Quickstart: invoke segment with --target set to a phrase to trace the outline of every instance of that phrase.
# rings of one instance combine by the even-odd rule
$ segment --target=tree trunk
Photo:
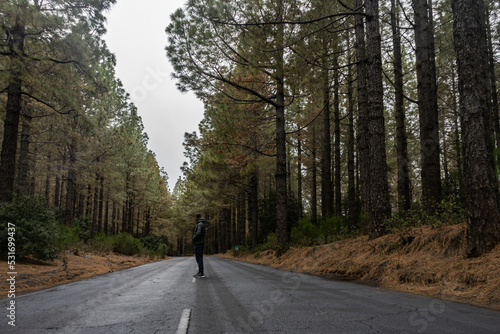
[[[50,164],[47,169],[47,173],[45,183],[45,197],[47,205],[48,206],[50,207],[51,206],[50,195],[50,181],[51,173]]]
[[[391,19],[394,53],[393,51],[394,63],[395,106],[396,130],[396,145],[397,155],[398,177],[398,205],[399,211],[405,211],[410,209],[411,202],[410,183],[407,144],[407,138],[405,124],[405,115],[404,96],[403,77],[402,64],[401,41],[399,23],[399,16],[396,5],[396,0],[391,0]]]
[[[98,222],[98,212],[99,204],[98,206],[99,196],[99,189],[98,182],[100,178],[99,175],[96,175],[96,185],[94,189],[93,206],[92,226],[91,229],[91,238],[94,238],[99,232],[97,224]]]
[[[117,202],[113,201],[112,213],[111,222],[111,234],[114,235],[116,234],[116,230],[117,212],[116,203]]]
[[[223,232],[224,240],[224,245],[225,251],[230,250],[231,248],[231,210],[228,208],[223,208],[223,218],[224,228]]]
[[[86,206],[85,204],[85,216],[89,216],[90,215],[92,194],[91,184],[88,184],[87,187]]]
[[[287,146],[287,196],[293,194],[292,189],[292,177],[291,179],[292,171],[291,173],[292,167],[292,161],[290,150],[291,152],[291,144],[287,143],[286,148]]]
[[[102,233],[103,231],[103,216],[104,196],[104,178],[101,176],[99,176],[99,185],[100,183],[99,190],[99,203],[98,222],[98,233]]]
[[[324,69],[322,74],[323,96],[323,132],[321,150],[321,213],[324,219],[332,215],[333,213],[333,194],[331,158],[331,142],[330,119],[330,97],[331,93],[330,86],[330,79],[328,67],[329,65],[325,58],[323,65]],[[324,51],[326,55],[328,51],[326,43],[324,42]]]
[[[303,207],[302,186],[302,149],[301,136],[300,132],[299,132],[297,140],[297,156],[298,160],[297,165],[297,189],[298,211],[298,216],[300,220],[303,216]]]
[[[415,18],[415,35],[418,99],[420,130],[421,158],[422,201],[430,214],[434,213],[437,205],[441,199],[440,156],[439,129],[437,97],[436,71],[433,27],[432,22],[431,9],[428,4],[428,0],[414,0],[413,3]]]
[[[136,232],[135,234],[138,239],[140,235],[140,229],[141,213],[139,206],[137,209]]]
[[[61,207],[65,206],[66,186],[67,181],[66,181],[63,177],[61,181],[60,192],[60,196],[59,200],[60,206]]]
[[[491,104],[492,116],[494,125],[495,133],[496,147],[500,146],[500,130],[499,107],[498,100],[496,83],[495,66],[495,56],[493,48],[492,34],[491,29],[490,18],[489,14],[490,12],[489,8],[486,8],[486,25],[488,36],[488,55],[490,76],[491,93],[490,91],[492,106]]]
[[[311,151],[312,155],[312,168],[311,197],[311,222],[316,226],[318,225],[317,206],[317,161],[316,163],[317,158],[316,147],[317,147],[316,138],[316,125],[317,124],[313,123],[312,130],[312,147]]]
[[[30,194],[30,182],[29,177],[30,163],[29,159],[30,151],[30,141],[31,129],[32,113],[33,111],[31,107],[25,105],[23,115],[22,113],[23,118],[21,134],[20,150],[19,157],[17,183],[17,192],[23,194]]]
[[[127,217],[127,232],[132,235],[133,235],[134,231],[134,227],[133,223],[134,217],[134,205],[135,203],[133,194],[130,194],[129,199]]]
[[[109,198],[106,202],[104,212],[104,231],[105,235],[109,235]]]
[[[352,72],[352,66],[348,66],[347,80],[348,88],[347,88],[349,124],[348,129],[348,143],[347,147],[348,153],[347,152],[348,158],[347,166],[348,172],[348,192],[349,214],[349,229],[352,230],[357,226],[357,207],[355,181],[355,142],[354,119],[353,77]],[[348,49],[350,49],[350,34],[347,34],[347,39]],[[349,64],[351,61],[351,55],[349,50],[348,60]]]
[[[342,202],[341,179],[341,148],[340,141],[341,143],[340,128],[340,104],[339,93],[340,85],[339,80],[338,57],[336,57],[334,61],[334,122],[335,126],[334,131],[334,178],[335,200],[335,215],[340,217],[342,214]]]
[[[359,175],[359,182],[361,190],[361,196],[362,210],[368,213],[371,209],[370,198],[369,194],[370,186],[370,170],[369,149],[368,145],[369,139],[368,129],[367,92],[366,54],[365,33],[363,15],[355,15],[355,29],[356,45],[355,45],[357,64],[357,90],[358,108],[357,131]],[[362,0],[355,0],[355,8],[361,8],[362,4]]]
[[[278,254],[282,254],[287,249],[289,236],[288,235],[287,198],[287,176],[286,163],[287,159],[286,154],[285,103],[284,78],[284,26],[280,23],[283,19],[283,0],[279,0],[278,5],[278,17],[276,41],[276,57],[275,55],[276,67],[275,78],[277,87],[276,96],[276,177],[277,213],[277,239],[279,247]]]
[[[59,208],[60,204],[60,177],[61,176],[57,175],[55,180],[54,193],[54,207]]]
[[[257,246],[258,230],[258,179],[257,166],[255,166],[251,173],[250,178],[250,191],[248,192],[249,224],[249,232],[251,236],[252,240],[252,248],[255,248]]]
[[[65,224],[68,226],[72,226],[73,220],[75,216],[76,187],[76,173],[75,169],[76,157],[75,150],[74,146],[70,144],[68,147],[69,160],[68,173],[67,185],[66,202],[66,207]]]
[[[369,161],[370,167],[369,186],[371,226],[370,238],[373,239],[382,236],[385,232],[385,219],[389,218],[391,213],[389,198],[385,140],[385,127],[383,97],[382,72],[381,49],[381,39],[379,23],[379,0],[368,0],[364,2],[367,16],[366,20],[367,72],[367,76],[370,80],[367,81],[367,98],[369,109],[368,108]]]
[[[239,245],[245,245],[246,225],[246,218],[245,191],[241,190],[239,196],[238,195],[237,222],[237,240]]]
[[[500,242],[500,217],[498,197],[498,187],[494,167],[492,152],[492,135],[490,125],[492,121],[489,99],[490,86],[488,80],[489,76],[488,57],[485,11],[483,0],[452,0],[452,5],[454,21],[454,40],[458,66],[460,102],[460,113],[462,121],[465,190],[467,222],[467,245],[466,254],[470,257],[478,256],[494,248]]]
[[[236,214],[236,205],[233,204],[231,218],[231,223],[232,229],[231,227],[232,235],[232,246],[240,245],[239,244],[237,238],[238,234],[237,233],[237,228],[236,223],[237,225]]]
[[[16,160],[20,117],[21,112],[22,94],[22,78],[24,70],[23,61],[25,33],[25,27],[18,17],[16,24],[12,29],[7,29],[7,37],[10,55],[10,76],[7,91],[7,97],[6,114],[4,124],[2,147],[0,158],[0,202],[9,201],[12,197],[14,189]]]
[[[452,84],[453,106],[454,135],[455,152],[457,159],[458,179],[459,185],[459,189],[460,198],[463,199],[464,197],[464,190],[463,165],[463,157],[462,159],[463,152],[461,144],[460,131],[459,118],[458,95],[456,86],[455,71],[455,67],[452,72]]]
[[[127,221],[128,203],[128,198],[124,203],[122,207],[122,212],[121,219],[122,223],[121,232],[127,232]]]
[[[83,216],[84,216],[85,206],[85,196],[83,192],[80,192],[79,195],[78,205],[78,209],[76,215],[79,218]]]

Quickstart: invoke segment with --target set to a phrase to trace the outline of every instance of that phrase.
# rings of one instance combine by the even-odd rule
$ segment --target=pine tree
[[[453,0],[454,36],[458,67],[460,100],[460,112],[462,123],[464,154],[464,172],[467,218],[467,255],[471,257],[478,256],[492,249],[500,240],[500,213],[499,209],[498,186],[495,174],[492,154],[494,141],[491,129],[492,120],[489,96],[490,88],[489,79],[488,54],[485,11],[483,0],[476,1],[470,0]]]

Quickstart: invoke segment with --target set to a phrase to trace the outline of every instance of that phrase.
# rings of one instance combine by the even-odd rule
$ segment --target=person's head
[[[196,220],[200,219],[201,218],[201,214],[197,213],[196,216]]]

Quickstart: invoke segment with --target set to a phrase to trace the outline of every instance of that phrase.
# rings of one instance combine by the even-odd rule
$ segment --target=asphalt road
[[[287,333],[500,333],[500,312],[347,282],[335,281],[304,274],[293,273],[216,257],[205,257],[206,279],[192,279],[197,268],[194,258],[176,258],[161,262],[153,263],[21,296],[15,298],[15,327],[8,325],[9,299],[0,300],[4,314],[0,328],[1,333],[41,334],[46,333]]]

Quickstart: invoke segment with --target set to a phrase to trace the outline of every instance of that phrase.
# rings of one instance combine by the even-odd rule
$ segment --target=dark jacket
[[[201,218],[197,219],[197,222],[192,239],[194,245],[202,244],[205,243],[205,228],[206,230],[205,223],[205,219]]]

